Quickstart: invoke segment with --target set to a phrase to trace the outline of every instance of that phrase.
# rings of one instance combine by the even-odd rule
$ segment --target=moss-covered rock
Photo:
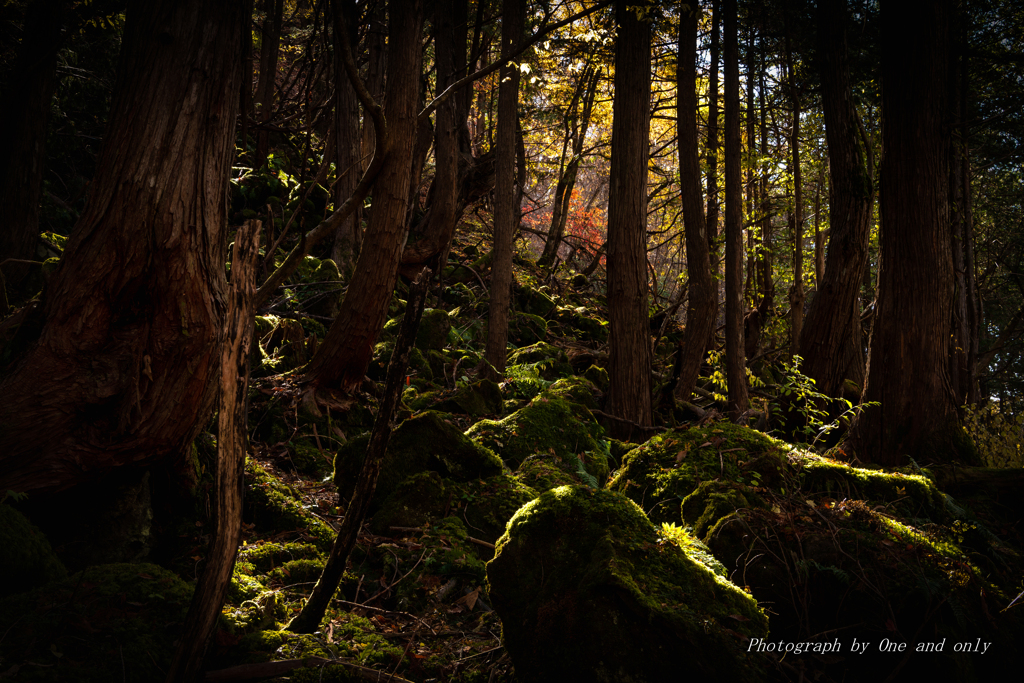
[[[443,517],[451,501],[450,488],[436,471],[425,471],[411,475],[401,482],[387,497],[380,506],[380,510],[373,516],[370,527],[373,532],[380,535],[388,535],[392,533],[392,527],[417,528],[425,526],[433,520]]]
[[[691,557],[681,547],[659,535],[635,503],[614,492],[579,487],[559,487],[528,504],[513,517],[487,569],[492,603],[502,619],[505,645],[515,665],[517,678],[526,681],[670,681],[683,675],[729,681],[759,680],[763,675],[743,651],[742,636],[764,636],[767,631],[767,619],[750,596]]]
[[[574,376],[560,379],[555,382],[544,391],[545,395],[554,398],[561,398],[581,405],[589,409],[598,409],[598,403],[595,394],[598,390],[587,378]]]
[[[545,380],[552,381],[572,374],[572,369],[565,352],[557,347],[544,342],[540,342],[515,350],[508,355],[507,366],[534,366]]]
[[[0,597],[31,590],[50,582],[60,580],[67,575],[66,569],[57,557],[45,535],[20,512],[6,504],[0,503],[0,574],[4,577],[0,585]]]
[[[680,503],[697,490],[701,483],[707,481],[720,482],[722,494],[735,484],[755,487],[760,485],[785,487],[787,445],[754,430],[723,421],[698,428],[671,430],[651,439],[624,456],[622,466],[608,487],[623,493],[647,511],[652,521],[691,524],[698,520],[684,519]],[[710,500],[712,489],[705,487],[703,494],[705,499]],[[695,500],[690,509],[693,514],[699,510]],[[709,517],[704,524],[713,524],[716,519]],[[704,509],[700,509],[698,518],[704,516]]]
[[[589,380],[601,391],[607,391],[610,386],[610,379],[607,370],[595,365],[591,365],[584,371],[583,376]]]
[[[500,414],[503,409],[503,396],[497,383],[486,379],[459,387],[453,396],[438,403],[435,407],[437,411],[465,414],[475,417]]]
[[[548,332],[548,324],[541,316],[520,312],[513,312],[510,317],[508,325],[508,338],[510,342],[519,345],[530,345],[546,341]]]
[[[579,404],[558,398],[551,398],[543,395],[532,400],[529,404],[500,420],[480,420],[465,433],[478,442],[497,453],[511,468],[516,468],[530,455],[547,452],[562,458],[587,454],[582,459],[589,472],[596,477],[601,470],[607,477],[608,465],[599,441],[602,437],[602,430],[588,410]]]
[[[112,564],[91,567],[80,573],[31,591],[0,600],[0,655],[5,673],[16,671],[16,681],[91,682],[128,681],[142,683],[164,680],[191,598],[192,588],[171,572],[153,564]]]
[[[430,470],[456,480],[468,480],[490,476],[501,472],[502,463],[494,453],[469,439],[445,418],[444,414],[433,411],[426,411],[403,422],[391,435],[371,506],[371,513],[376,512],[382,503],[408,475]],[[348,441],[338,453],[335,462],[335,482],[343,501],[350,499],[359,472],[365,458],[368,435]]]
[[[560,463],[556,463],[555,458],[549,455],[539,454],[528,457],[519,467],[515,473],[516,478],[539,493],[565,485],[574,485],[582,483],[578,475],[566,471]]]
[[[526,313],[538,316],[547,316],[555,309],[556,305],[553,299],[544,292],[529,286],[515,286],[514,293],[517,309]]]
[[[559,323],[579,341],[586,343],[591,342],[599,344],[607,341],[608,337],[607,325],[602,323],[599,319],[592,317],[586,307],[566,307],[558,307],[556,318]]]
[[[451,319],[447,311],[443,309],[425,309],[417,333],[416,346],[422,350],[441,350],[446,346],[452,325]]]

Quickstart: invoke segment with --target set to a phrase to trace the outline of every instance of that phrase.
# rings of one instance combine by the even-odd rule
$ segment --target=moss
[[[610,379],[607,370],[592,364],[584,371],[583,375],[601,391],[607,391],[610,386]]]
[[[317,558],[288,560],[280,566],[267,573],[268,582],[278,586],[282,585],[293,586],[299,584],[314,584],[319,578],[325,565],[324,560]]]
[[[785,486],[787,445],[751,429],[723,421],[699,428],[671,430],[655,437],[627,453],[623,459],[622,467],[608,484],[609,488],[623,493],[639,504],[655,523],[679,523],[683,519],[680,503],[705,481],[731,482],[747,486]]]
[[[248,573],[253,574],[264,574],[285,563],[293,560],[315,558],[322,558],[325,554],[316,546],[309,543],[290,542],[286,543],[276,542],[260,542],[253,544],[248,544],[239,549],[237,562],[251,567]]]
[[[174,574],[152,564],[114,564],[90,567],[82,572],[33,591],[0,600],[0,655],[5,670],[20,665],[17,681],[133,681],[141,683],[164,679],[191,599],[192,589]]]
[[[541,316],[520,312],[513,312],[508,323],[508,333],[509,341],[515,344],[528,345],[543,342],[547,338],[548,330],[547,322]]]
[[[540,493],[565,485],[572,485],[581,483],[578,476],[567,472],[555,462],[552,457],[541,454],[528,457],[518,468],[515,474],[516,478]]]
[[[456,484],[453,488],[455,505],[453,507],[460,512],[473,536],[492,543],[504,533],[508,522],[521,507],[538,496],[537,491],[509,474],[503,473],[485,479]]]
[[[450,492],[440,475],[432,471],[425,471],[413,475],[405,479],[384,500],[379,511],[373,517],[370,527],[373,532],[380,535],[390,535],[392,526],[399,527],[419,528],[427,524],[433,519],[442,517],[450,502]]]
[[[274,628],[283,623],[288,614],[283,595],[278,591],[264,590],[252,598],[244,601],[238,606],[234,608],[229,608],[222,611],[222,618],[229,632],[236,634],[249,633]]]
[[[323,522],[305,510],[294,493],[269,474],[254,460],[247,458],[245,472],[246,485],[245,502],[243,513],[245,519],[262,531],[293,532],[314,544],[322,550],[328,550],[333,544],[336,535],[334,531]]]
[[[447,345],[452,323],[448,312],[443,309],[425,309],[416,335],[416,347],[422,350],[441,350]]]
[[[689,675],[713,675],[716,680],[757,680],[762,675],[752,666],[732,632],[758,637],[767,633],[767,619],[750,596],[690,556],[676,544],[664,540],[635,503],[616,493],[580,487],[559,487],[526,505],[512,518],[487,569],[492,603],[503,620],[505,645],[522,679],[620,681],[673,680],[683,661]]]
[[[589,409],[595,409],[599,407],[594,395],[597,389],[587,378],[573,376],[559,379],[544,391],[545,395],[552,398],[560,398],[577,403]]]
[[[572,368],[564,351],[550,344],[539,342],[516,350],[509,354],[506,365],[536,365],[542,377],[550,382],[562,377],[572,375]]]
[[[578,341],[586,343],[590,342],[599,344],[607,341],[608,335],[607,326],[597,319],[589,315],[587,307],[559,307],[557,313],[556,318],[560,324],[567,328]]]
[[[453,479],[464,480],[488,476],[501,471],[501,462],[493,452],[475,443],[464,435],[440,413],[428,410],[405,421],[391,434],[371,507],[371,513],[376,512],[386,497],[392,493],[403,479],[411,474],[431,470]],[[335,462],[335,478],[342,500],[349,500],[366,454],[368,436],[349,440],[339,452]]]
[[[443,412],[459,413],[477,417],[489,415],[501,414],[503,407],[503,397],[498,384],[490,380],[482,380],[469,384],[460,386],[454,395],[437,404],[436,409]]]
[[[0,573],[4,578],[0,585],[0,597],[31,590],[50,582],[59,580],[67,576],[67,571],[54,552],[47,537],[20,512],[6,504],[0,503]]]
[[[681,508],[683,522],[691,526],[696,537],[703,539],[718,521],[740,509],[756,506],[764,506],[764,502],[748,487],[734,483],[709,480],[701,482],[682,502]]]
[[[540,452],[548,452],[560,457],[590,453],[595,464],[600,462],[602,430],[585,407],[562,399],[540,396],[502,420],[481,420],[468,429],[466,434],[488,448],[498,453],[510,467],[516,467],[531,455]],[[607,461],[603,467],[607,473]],[[590,464],[588,459],[587,466],[589,472]]]
[[[516,286],[514,292],[514,294],[518,310],[530,314],[538,316],[546,316],[554,310],[556,305],[552,298],[545,293],[539,290],[529,286]]]

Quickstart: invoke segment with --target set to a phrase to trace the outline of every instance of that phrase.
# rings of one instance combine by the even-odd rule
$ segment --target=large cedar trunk
[[[227,182],[234,151],[233,137],[241,75],[241,44],[252,5],[246,2],[150,1],[130,5],[110,124],[87,205],[69,240],[62,262],[50,281],[41,305],[42,333],[0,381],[0,390],[8,398],[0,406],[0,489],[55,492],[127,464],[142,465],[170,458],[179,462],[210,414],[215,396],[225,289]]]
[[[609,375],[611,384],[607,410],[610,414],[628,422],[613,422],[612,433],[620,438],[629,438],[635,430],[629,422],[644,426],[652,424],[652,412],[650,382],[651,366],[651,340],[649,326],[646,243],[647,195],[647,168],[649,148],[651,61],[650,22],[638,19],[636,7],[629,6],[626,0],[616,2],[618,30],[615,57],[615,97],[613,106],[612,153],[610,166],[607,258],[610,341]]]
[[[27,262],[36,260],[39,211],[45,156],[46,131],[56,79],[56,60],[61,41],[61,21],[65,7],[64,0],[38,0],[29,6],[18,58],[4,85],[4,105],[0,110],[0,205],[3,209],[3,218],[0,222],[0,288],[6,287],[11,299],[20,300],[35,293],[24,286],[32,268],[40,267]],[[0,290],[0,315],[7,312],[3,305],[4,293]]]
[[[362,381],[372,356],[372,349],[383,326],[397,277],[397,270],[406,234],[406,215],[411,172],[412,151],[417,125],[417,107],[421,61],[422,10],[419,2],[401,2],[391,11],[387,61],[388,67],[384,112],[387,120],[386,157],[374,187],[374,204],[350,285],[337,317],[306,371],[306,377],[317,385],[349,391],[356,389]]]
[[[708,339],[713,331],[715,310],[714,283],[711,272],[709,250],[700,184],[700,172],[698,160],[696,75],[696,46],[698,15],[695,7],[691,5],[691,10],[682,14],[679,35],[678,102],[677,117],[680,175],[689,285],[686,326],[680,348],[680,375],[675,391],[677,398],[688,400],[696,382]]]
[[[954,276],[949,234],[949,209],[947,200],[948,146],[946,142],[946,80],[948,76],[950,1],[912,7],[883,4],[883,158],[881,172],[881,262],[878,279],[876,316],[871,341],[868,377],[863,395],[864,401],[881,403],[864,411],[856,421],[845,444],[863,461],[887,465],[903,465],[908,456],[923,464],[971,459],[972,451],[957,418],[957,407],[949,376],[949,334],[954,294]]]
[[[867,257],[872,201],[871,178],[865,166],[865,154],[860,145],[856,110],[852,100],[846,42],[846,0],[823,0],[819,5],[820,53],[819,69],[822,81],[824,113],[830,170],[830,229],[825,268],[806,318],[800,338],[800,352],[804,359],[804,372],[816,381],[817,389],[826,395],[837,396],[841,393],[851,360],[850,339],[855,336],[859,341],[859,291]],[[859,354],[853,354],[854,359],[859,363]]]
[[[264,0],[263,6],[266,13],[262,28],[259,77],[255,100],[255,104],[258,109],[258,120],[260,124],[268,124],[272,116],[277,74],[278,55],[282,30],[284,0]],[[269,130],[264,127],[258,129],[254,165],[260,167],[266,163],[269,151]]]
[[[710,33],[710,54],[708,98],[707,151],[707,211],[706,226],[710,251],[711,267],[715,277],[712,290],[713,302],[713,321],[717,323],[720,300],[718,280],[720,272],[720,252],[718,242],[718,233],[720,208],[718,173],[719,125],[719,71],[720,35],[719,29],[721,0],[711,0],[712,10]],[[714,326],[707,342],[707,349],[712,350],[716,347]]]
[[[515,136],[518,102],[519,70],[514,64],[510,63],[501,69],[499,81],[497,138],[496,143],[496,166],[493,253],[490,288],[490,304],[485,357],[493,371],[487,372],[496,378],[503,376],[505,370],[508,321],[511,296],[513,234],[520,218],[519,207],[515,206]],[[504,4],[501,41],[501,55],[504,59],[514,54],[521,37],[525,11],[523,0],[509,0]]]
[[[729,410],[736,418],[748,409],[748,394],[746,384],[745,351],[743,320],[743,275],[742,204],[740,154],[738,35],[737,6],[736,0],[725,0],[723,7],[725,54],[725,202],[725,277],[726,357]]]

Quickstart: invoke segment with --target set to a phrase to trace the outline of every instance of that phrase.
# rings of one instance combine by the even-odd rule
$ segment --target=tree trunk
[[[712,289],[713,303],[713,321],[717,322],[720,302],[719,289],[720,268],[718,236],[720,205],[718,174],[719,124],[719,78],[720,34],[719,29],[721,4],[720,0],[711,0],[712,10],[710,33],[710,52],[708,100],[707,149],[707,214],[706,223],[710,252],[710,260],[714,280]],[[715,348],[714,325],[706,346],[709,351]]]
[[[871,341],[869,373],[862,399],[881,403],[867,409],[858,416],[845,443],[862,461],[894,466],[904,464],[908,456],[923,464],[977,460],[977,456],[959,423],[956,404],[948,373],[949,331],[954,296],[947,193],[948,154],[946,106],[951,0],[943,0],[924,6],[899,6],[891,2],[883,5],[882,24],[883,62],[883,157],[881,173],[881,262],[878,278],[876,316]]]
[[[257,111],[259,124],[266,124],[270,121],[273,109],[273,102],[276,89],[276,82],[278,59],[278,53],[283,25],[283,16],[284,0],[264,0],[266,15],[262,28],[259,76],[256,96],[254,101]],[[265,165],[269,152],[269,131],[265,128],[260,128],[257,132],[257,139],[254,166],[258,168]]]
[[[819,391],[830,396],[840,396],[849,365],[849,340],[854,334],[859,339],[859,294],[862,275],[866,264],[872,201],[872,180],[865,166],[865,152],[860,146],[857,118],[851,93],[845,29],[847,17],[845,0],[823,0],[819,5],[820,46],[820,70],[830,172],[830,227],[825,269],[805,322],[800,340],[800,352],[804,359],[803,371],[814,380]]]
[[[515,136],[518,102],[519,69],[511,62],[500,70],[497,134],[493,253],[490,287],[490,301],[485,358],[491,369],[487,372],[494,380],[503,377],[506,364],[506,352],[512,281],[512,253],[514,232],[519,220],[519,207],[513,206],[516,195],[515,163]],[[507,0],[503,6],[501,44],[501,57],[514,55],[522,35],[525,13],[525,3],[521,0]]]
[[[388,367],[383,396],[374,423],[363,464],[358,476],[339,531],[320,577],[299,614],[292,619],[285,629],[297,633],[312,633],[318,629],[332,598],[337,591],[344,573],[348,558],[355,545],[359,531],[368,513],[391,434],[395,428],[394,418],[404,384],[410,356],[424,308],[425,298],[431,275],[429,268],[424,268],[412,284],[403,320]]]
[[[689,283],[686,326],[680,345],[680,372],[675,394],[679,400],[689,400],[697,379],[708,340],[713,332],[715,307],[714,288],[701,192],[697,127],[698,106],[697,97],[696,47],[698,16],[696,6],[691,5],[689,9],[681,8],[678,48],[677,91],[678,95],[677,120],[682,208],[686,241],[687,268]]]
[[[27,290],[27,279],[35,265],[25,262],[37,260],[36,248],[39,237],[39,211],[44,167],[47,124],[56,82],[56,57],[61,44],[61,23],[65,8],[64,0],[37,0],[28,7],[24,34],[4,92],[5,105],[0,110],[0,203],[4,215],[0,229],[0,288],[5,284],[10,298],[19,301],[36,293]],[[7,313],[5,306],[0,314]]]
[[[743,312],[743,257],[741,169],[740,164],[741,148],[739,114],[739,81],[737,0],[724,0],[725,82],[725,179],[726,204],[725,221],[726,253],[725,257],[726,297],[726,356],[729,412],[736,418],[748,409],[744,348]]]
[[[787,14],[786,61],[793,112],[791,132],[791,169],[794,188],[792,218],[793,256],[793,284],[789,293],[791,332],[791,355],[797,355],[799,351],[799,341],[803,324],[803,310],[806,298],[803,286],[803,207],[802,178],[800,154],[800,95],[796,82],[792,53],[792,48],[788,30],[790,19]]]
[[[355,89],[345,71],[343,49],[338,37],[346,28],[350,31],[349,38],[350,45],[355,42],[352,29],[355,25],[355,5],[349,0],[331,0],[334,37],[335,117],[335,166],[338,179],[334,187],[334,205],[337,210],[347,198],[353,195],[360,179],[362,169],[359,159],[359,104]],[[331,255],[345,279],[350,277],[357,256],[361,239],[359,209],[337,225]]]
[[[249,372],[248,360],[254,319],[255,269],[258,258],[260,223],[254,221],[245,224],[236,234],[232,258],[232,279],[228,310],[224,325],[220,364],[216,480],[214,503],[214,530],[203,573],[195,590],[167,679],[168,683],[194,681],[214,631],[230,583],[241,534],[243,479],[248,440],[247,399]]]
[[[21,491],[58,491],[126,464],[145,465],[169,458],[183,470],[190,443],[204,426],[214,405],[225,288],[227,186],[233,154],[243,36],[251,9],[250,2],[150,1],[129,6],[112,114],[87,205],[70,238],[62,262],[50,281],[39,313],[45,321],[39,337],[0,384],[7,401],[0,406],[0,488]]]
[[[822,205],[821,200],[822,190],[825,184],[825,166],[827,159],[819,164],[818,178],[816,183],[814,212],[815,216],[814,238],[815,256],[815,293],[821,290],[825,268],[825,235],[821,230],[821,223]]]
[[[608,302],[610,329],[609,375],[611,384],[607,413],[645,427],[652,423],[651,386],[651,346],[649,326],[646,244],[647,198],[647,169],[649,149],[651,63],[651,29],[649,21],[638,19],[636,8],[624,0],[615,3],[618,28],[615,53],[615,72],[607,240]],[[614,421],[611,430],[616,438],[629,439],[636,429],[624,422]]]
[[[372,349],[383,326],[397,277],[397,270],[406,234],[406,214],[410,183],[412,152],[417,124],[417,107],[421,64],[422,14],[420,3],[416,0],[392,4],[387,58],[388,68],[384,110],[388,125],[386,138],[378,143],[384,145],[384,161],[374,188],[374,206],[353,275],[339,314],[306,370],[305,378],[315,385],[353,391],[361,384],[372,356]]]

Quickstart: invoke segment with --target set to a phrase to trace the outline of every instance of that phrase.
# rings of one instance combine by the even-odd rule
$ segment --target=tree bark
[[[61,25],[66,5],[62,0],[37,0],[28,7],[24,32],[16,62],[11,70],[4,92],[5,105],[0,110],[0,202],[4,215],[0,231],[0,286],[6,285],[10,300],[19,301],[35,293],[27,290],[27,279],[35,265],[25,262],[37,260],[36,247],[39,236],[39,211],[43,174],[46,157],[46,132],[56,80],[56,57],[61,44]]]
[[[748,409],[743,321],[743,269],[742,202],[740,156],[741,150],[739,112],[739,81],[737,0],[724,0],[725,82],[725,181],[726,203],[725,222],[726,244],[725,266],[726,288],[726,357],[729,411],[736,418]]]
[[[698,17],[696,5],[681,9],[678,49],[677,90],[677,121],[680,177],[689,284],[686,325],[679,349],[680,357],[679,379],[675,389],[675,397],[684,401],[689,399],[697,380],[708,340],[713,332],[715,307],[714,282],[711,271],[709,247],[701,193],[697,125],[698,107],[696,90],[697,82],[696,48]]]
[[[392,4],[388,49],[388,69],[384,108],[387,124],[386,140],[377,143],[384,146],[384,161],[374,188],[374,206],[353,275],[339,314],[306,370],[305,379],[316,386],[352,391],[361,384],[372,356],[372,349],[383,326],[397,277],[397,270],[406,234],[406,216],[411,170],[411,158],[416,129],[416,118],[421,64],[422,12],[418,0]]]
[[[606,412],[642,426],[649,426],[652,422],[651,385],[651,346],[649,325],[646,244],[647,200],[647,170],[649,151],[651,62],[651,28],[649,20],[637,17],[638,8],[623,0],[616,1],[616,20],[618,27],[615,56],[615,73],[607,239],[608,303],[610,327],[609,375],[611,384]],[[629,424],[615,420],[611,426],[611,433],[618,438],[628,439],[638,431]]]
[[[334,207],[339,207],[354,194],[360,179],[362,168],[359,158],[359,105],[355,89],[346,73],[344,62],[344,48],[339,38],[342,31],[349,30],[349,44],[354,43],[352,29],[355,25],[355,7],[351,0],[331,0],[333,30],[335,38],[334,50],[335,102],[335,154],[337,181],[334,187]],[[357,256],[361,240],[359,207],[337,225],[331,255],[344,277],[350,277]]]
[[[254,103],[257,109],[259,124],[266,124],[271,120],[276,84],[278,53],[283,25],[283,16],[284,0],[263,0],[266,16],[262,26],[259,77]],[[265,166],[269,152],[269,131],[265,128],[260,128],[257,132],[257,139],[254,164],[257,168]]]
[[[830,228],[825,268],[804,324],[800,340],[800,352],[804,359],[803,372],[815,380],[819,391],[830,396],[840,396],[850,361],[848,343],[853,334],[859,339],[859,294],[862,275],[866,264],[872,204],[872,179],[865,166],[865,153],[859,141],[857,115],[852,98],[846,40],[846,0],[823,0],[819,3],[820,55],[819,68],[822,82],[824,115],[830,168],[829,197]]]
[[[384,393],[367,448],[366,456],[336,539],[320,577],[301,611],[284,629],[297,633],[312,633],[318,629],[328,606],[342,579],[348,558],[356,542],[359,530],[367,515],[386,452],[389,439],[395,428],[393,420],[404,383],[410,355],[422,315],[431,273],[430,268],[424,268],[411,287],[404,318],[387,371]]]
[[[0,487],[17,491],[58,491],[126,464],[145,465],[169,458],[183,467],[190,444],[201,429],[213,407],[225,289],[227,185],[233,153],[243,35],[251,9],[250,2],[134,2],[129,8],[110,125],[84,212],[72,234],[60,265],[50,281],[39,312],[45,321],[38,340],[12,368],[0,387],[10,399],[0,406]]]
[[[793,283],[789,292],[791,332],[791,356],[799,355],[799,342],[803,324],[803,311],[806,299],[803,283],[803,243],[804,239],[802,177],[800,153],[800,118],[801,114],[800,95],[796,82],[791,43],[788,26],[791,19],[787,14],[786,62],[793,113],[790,144],[791,150],[791,171],[793,179],[793,208],[791,213],[793,245]]]
[[[207,646],[211,638],[230,583],[241,534],[243,476],[247,447],[247,396],[249,373],[248,360],[254,318],[255,270],[258,257],[260,222],[251,220],[236,233],[232,258],[232,279],[228,310],[224,325],[220,364],[217,458],[214,509],[214,529],[205,567],[192,598],[178,646],[167,677],[168,683],[193,681],[200,669]]]
[[[515,162],[515,135],[518,103],[519,69],[510,63],[500,70],[497,133],[493,252],[490,286],[490,301],[485,358],[490,367],[487,373],[493,380],[502,378],[505,370],[509,312],[511,299],[512,275],[512,253],[514,232],[519,220],[519,207],[513,206],[516,195]],[[502,58],[515,54],[522,35],[525,16],[525,3],[521,0],[507,0],[503,6],[501,44]]]
[[[717,322],[720,302],[719,290],[720,268],[720,254],[718,241],[720,206],[718,175],[719,117],[720,22],[721,4],[720,0],[711,0],[712,11],[710,31],[707,142],[707,214],[706,223],[710,252],[710,259],[714,280],[712,289],[713,303],[713,321]],[[715,349],[715,334],[713,328],[707,342],[707,350]]]
[[[959,422],[955,395],[950,386],[948,359],[954,276],[949,236],[947,113],[946,107],[951,0],[942,0],[925,6],[906,7],[889,1],[882,7],[883,80],[883,158],[881,172],[881,262],[878,279],[876,315],[871,342],[868,379],[863,394],[864,401],[880,401],[880,406],[867,408],[858,416],[845,443],[862,461],[888,465],[903,465],[908,456],[923,464],[978,460]]]

